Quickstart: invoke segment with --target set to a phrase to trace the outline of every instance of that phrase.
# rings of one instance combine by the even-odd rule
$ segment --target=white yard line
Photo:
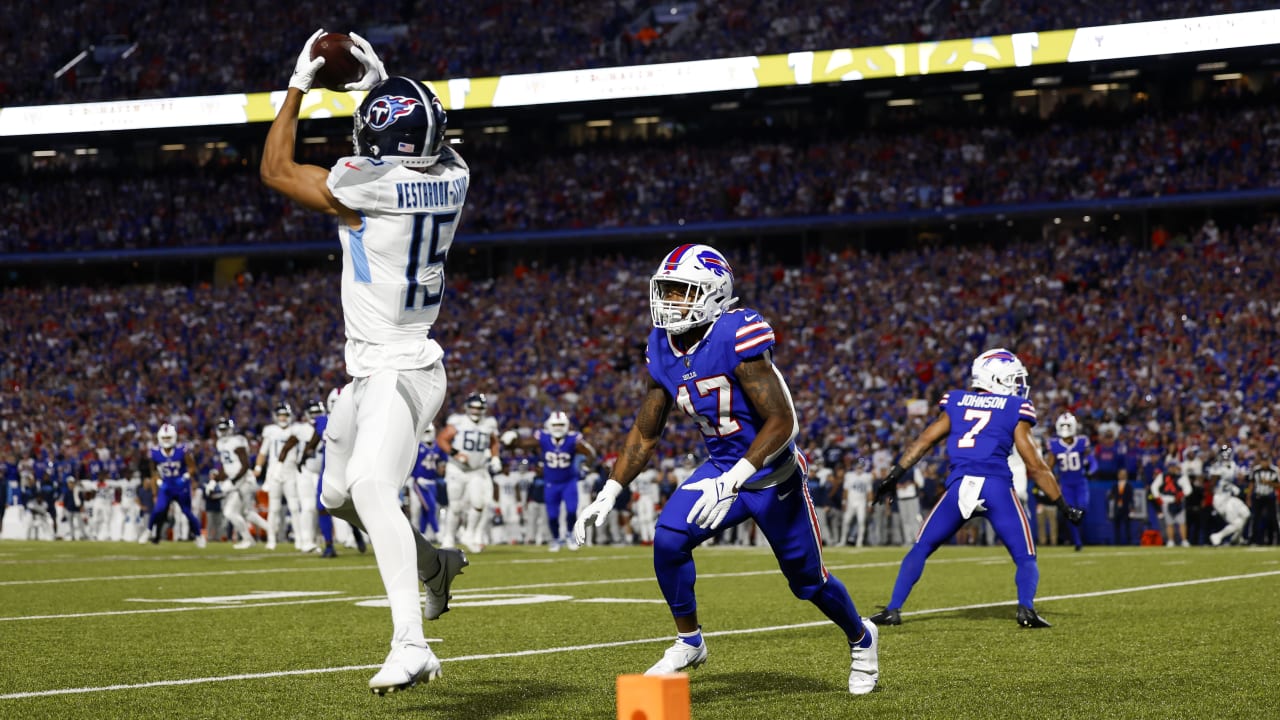
[[[189,685],[231,681],[267,679],[279,677],[313,675],[362,670],[366,671],[381,667],[376,665],[357,665],[194,678],[92,687],[69,688],[13,693],[0,695],[0,700],[13,700],[17,699]],[[1090,592],[1036,598],[1038,602],[1091,598],[1215,583],[1254,579],[1280,575],[1278,571],[1273,571],[1216,577]],[[442,658],[442,662],[466,662],[584,651],[643,644],[670,643],[670,635],[660,637],[465,656],[450,658]],[[828,620],[803,623],[708,632],[703,634],[709,637],[750,634],[800,629],[828,625]],[[904,615],[921,615],[1013,605],[1015,600],[905,612]]]

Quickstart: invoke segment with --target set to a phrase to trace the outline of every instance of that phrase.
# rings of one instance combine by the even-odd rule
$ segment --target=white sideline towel
[[[968,519],[976,511],[985,509],[983,500],[980,496],[986,478],[965,475],[962,479],[958,494],[958,506],[963,518]]]

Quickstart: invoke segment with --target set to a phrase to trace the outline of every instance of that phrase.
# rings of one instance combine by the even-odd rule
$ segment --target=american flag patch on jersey
[[[415,152],[415,146],[413,143],[399,142],[397,146],[398,151],[403,152]]]

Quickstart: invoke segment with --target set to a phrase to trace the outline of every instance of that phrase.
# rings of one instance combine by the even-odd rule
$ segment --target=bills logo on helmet
[[[989,353],[984,357],[984,361],[998,360],[1004,362],[1016,362],[1017,358],[1011,352],[1005,351],[994,351]]]
[[[727,273],[732,274],[731,268],[723,256],[711,249],[705,248],[695,256],[697,261],[717,276],[723,276]],[[666,258],[663,267],[664,272],[673,272],[677,270],[680,264],[686,257],[689,251],[699,246],[692,244],[686,244],[675,249]]]
[[[417,99],[396,95],[388,95],[376,99],[370,106],[367,112],[367,123],[373,130],[383,130],[393,123],[396,119],[410,114],[422,103]]]
[[[731,274],[732,271],[725,259],[717,253],[710,251],[705,251],[698,255],[698,259],[708,269],[718,276],[722,276],[727,273]]]

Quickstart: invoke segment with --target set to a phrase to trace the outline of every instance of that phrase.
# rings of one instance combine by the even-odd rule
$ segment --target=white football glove
[[[586,544],[586,523],[594,518],[594,525],[599,528],[613,508],[619,495],[624,489],[622,485],[615,480],[609,479],[597,495],[595,500],[579,514],[573,529],[575,537],[579,545]]]
[[[500,474],[503,469],[503,464],[499,456],[491,456],[489,460],[489,470],[491,474]]]
[[[364,74],[358,81],[349,83],[344,86],[347,91],[367,91],[388,78],[384,65],[368,42],[358,34],[352,32],[349,36],[354,44],[350,52],[364,67]]]
[[[311,52],[314,44],[318,38],[325,34],[324,29],[318,29],[307,41],[297,59],[294,70],[289,82],[289,87],[296,88],[305,93],[311,89],[316,73],[325,63],[324,57],[311,58]]]
[[[734,501],[742,484],[756,472],[756,468],[743,458],[728,471],[718,477],[709,477],[683,485],[680,489],[699,491],[701,494],[692,507],[687,517],[687,522],[693,523],[703,528],[716,529],[723,521]]]
[[[504,446],[509,446],[518,438],[518,432],[515,430],[508,430],[501,434],[500,441]]]

